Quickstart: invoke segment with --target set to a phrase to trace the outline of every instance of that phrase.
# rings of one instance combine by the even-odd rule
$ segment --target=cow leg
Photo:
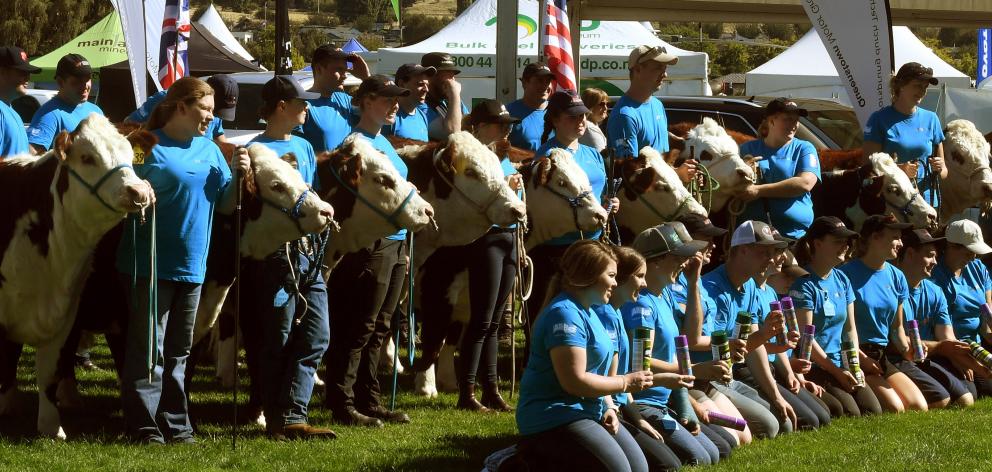
[[[18,363],[20,358],[23,345],[21,344],[9,341],[0,336],[0,417],[11,413],[15,410],[14,399],[17,393],[16,382],[16,375]]]
[[[66,435],[60,424],[60,417],[57,402],[57,371],[58,357],[71,326],[51,341],[37,347],[36,356],[36,371],[39,396],[39,406],[37,427],[40,434],[44,436],[60,439],[65,439]]]
[[[454,356],[455,358],[456,347],[452,344],[445,344],[441,351],[437,362],[435,366],[437,374],[437,389],[442,392],[450,393],[454,392],[458,392],[458,385],[456,375],[455,363]]]
[[[379,375],[392,375],[394,367],[394,360],[398,347],[394,341],[394,336],[389,336],[385,342],[384,348],[380,354],[378,367]],[[405,369],[402,362],[398,362],[396,366],[395,366],[397,373],[402,374]]]
[[[438,395],[438,391],[436,387],[435,368],[433,364],[422,371],[416,372],[414,383],[414,392],[419,395],[431,398],[436,398]]]
[[[78,385],[75,373],[75,359],[82,333],[82,325],[81,318],[77,317],[67,337],[60,350],[58,357],[55,376],[58,381],[56,393],[56,404],[63,408],[80,408],[84,404],[78,389]]]

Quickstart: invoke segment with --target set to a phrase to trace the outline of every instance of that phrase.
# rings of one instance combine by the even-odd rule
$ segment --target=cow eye
[[[891,193],[898,195],[900,192],[899,186],[894,184],[889,186],[888,191]]]
[[[395,181],[391,177],[383,175],[376,178],[376,182],[388,189],[392,189],[395,185]]]
[[[470,178],[477,179],[479,178],[479,174],[476,170],[472,169],[467,169],[463,172],[465,176]]]
[[[712,154],[708,151],[703,151],[700,155],[700,160],[703,161],[708,161],[713,159],[713,158]]]
[[[91,165],[95,164],[95,159],[92,155],[88,154],[82,154],[80,159],[83,164],[87,165]]]
[[[566,186],[565,181],[564,179],[559,179],[557,183],[558,186],[563,188]]]
[[[287,190],[285,186],[280,182],[273,182],[271,186],[271,188],[274,192],[281,193],[286,193]]]

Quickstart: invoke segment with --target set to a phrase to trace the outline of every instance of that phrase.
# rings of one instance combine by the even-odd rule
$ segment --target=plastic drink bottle
[[[648,328],[639,327],[634,329],[634,337],[632,341],[632,350],[631,369],[650,370],[651,352],[653,347],[652,330]]]
[[[973,341],[969,343],[969,345],[971,351],[971,355],[982,365],[988,369],[992,370],[992,354],[979,343]]]
[[[925,357],[924,347],[921,338],[917,320],[908,320],[906,328],[907,336],[909,337],[913,356],[913,361],[918,363],[923,361]]]
[[[780,346],[785,346],[788,342],[787,334],[789,330],[786,322],[783,316],[782,333],[776,336],[776,344]],[[773,301],[769,304],[771,312],[778,311],[782,311],[782,307],[780,301]]]
[[[738,418],[713,411],[708,412],[709,424],[717,426],[726,427],[740,431],[743,431],[747,426],[747,421],[742,418]]]
[[[812,345],[814,338],[816,328],[815,325],[810,324],[805,327],[805,331],[800,339],[798,349],[798,358],[809,361],[811,356]]]
[[[713,359],[723,361],[731,368],[731,358],[730,349],[726,333],[725,331],[719,330],[721,331],[716,331],[711,334],[711,350]]]
[[[683,335],[675,336],[676,357],[678,362],[680,375],[692,375],[692,367],[688,345],[687,336]]]
[[[782,298],[780,302],[782,311],[783,313],[788,331],[797,332],[799,331],[799,327],[798,322],[794,308],[793,299],[787,296]]]
[[[851,341],[842,341],[842,366],[854,376],[857,381],[859,386],[865,386],[865,379],[864,374],[860,366],[859,354],[858,350]]]

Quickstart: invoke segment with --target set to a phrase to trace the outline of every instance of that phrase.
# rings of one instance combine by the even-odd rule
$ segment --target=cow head
[[[623,189],[618,195],[621,200],[620,210],[616,218],[619,225],[628,229],[634,234],[638,234],[645,229],[669,221],[673,221],[688,214],[708,215],[704,207],[694,199],[685,187],[672,167],[666,163],[661,154],[652,148],[646,147],[641,149],[639,159],[627,159],[615,163],[614,174],[623,177]]]
[[[755,174],[751,166],[743,160],[739,154],[739,146],[733,137],[728,134],[726,130],[710,118],[704,118],[703,122],[689,131],[685,139],[681,157],[685,159],[696,159],[719,184],[719,189],[712,195],[713,205],[710,211],[715,212],[722,208],[729,198],[755,182]]]
[[[297,170],[296,156],[291,153],[280,157],[266,145],[255,143],[247,148],[251,163],[251,169],[243,180],[244,198],[244,213],[247,219],[243,229],[242,242],[242,255],[259,259],[269,255],[283,243],[297,239],[306,234],[319,233],[332,223],[333,211],[331,205],[323,201],[311,190]]]
[[[591,185],[586,174],[566,151],[554,149],[549,156],[535,159],[531,165],[521,168],[527,194],[527,206],[531,224],[527,242],[527,247],[533,247],[552,238],[578,230],[585,232],[591,232],[605,225],[607,215],[599,200],[599,196],[593,195]]]
[[[432,221],[434,212],[430,204],[421,197],[413,185],[402,177],[387,157],[372,146],[369,141],[355,134],[345,139],[341,146],[332,152],[322,153],[318,158],[317,172],[321,185],[321,197],[334,205],[341,228],[331,241],[330,257],[339,256],[368,246],[376,240],[394,233],[398,230],[397,226],[413,231],[420,230]]]
[[[949,122],[945,131],[944,152],[946,165],[948,169],[948,177],[942,185],[942,213],[946,216],[952,216],[967,208],[992,200],[992,171],[989,166],[990,152],[990,144],[972,122],[962,119]]]
[[[861,198],[856,206],[845,213],[858,230],[866,217],[870,214],[882,213],[895,215],[900,221],[912,223],[916,228],[934,228],[937,222],[937,212],[926,202],[905,173],[897,165],[890,155],[883,153],[875,153],[870,156],[865,168],[871,167],[862,183]]]
[[[80,211],[70,213],[81,215],[95,215],[106,214],[116,221],[124,213],[140,211],[148,206],[154,199],[152,187],[137,177],[131,164],[143,162],[144,156],[150,153],[157,140],[150,132],[138,131],[127,137],[122,136],[104,116],[92,113],[88,118],[84,119],[73,133],[63,132],[56,137],[51,153],[61,161],[61,165],[66,168],[59,178],[58,191],[63,204],[78,206]]]

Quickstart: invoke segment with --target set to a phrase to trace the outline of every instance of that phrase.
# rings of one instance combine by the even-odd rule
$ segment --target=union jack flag
[[[158,75],[159,81],[163,88],[168,88],[177,80],[188,75],[188,45],[191,30],[189,4],[189,0],[166,0],[163,19],[159,53],[159,68]]]
[[[575,72],[571,47],[571,40],[565,0],[546,0],[545,17],[544,45],[543,53],[548,64],[555,77],[556,90],[568,90],[577,91]]]

